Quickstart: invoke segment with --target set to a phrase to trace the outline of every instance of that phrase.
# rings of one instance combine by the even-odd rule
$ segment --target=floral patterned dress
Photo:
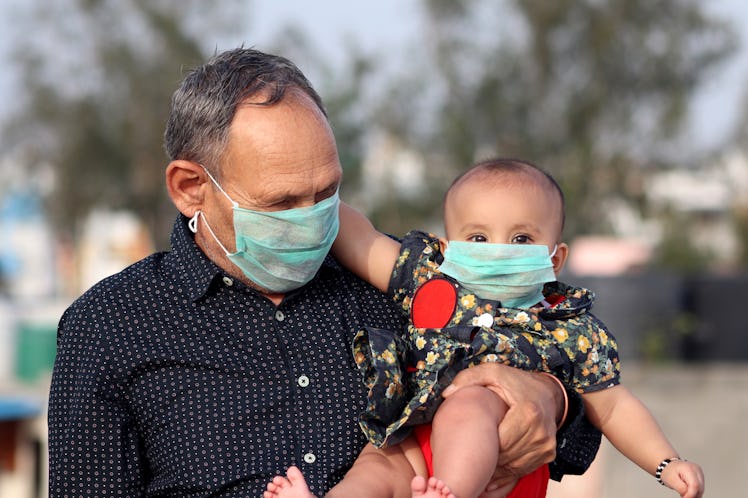
[[[590,291],[556,282],[546,284],[543,291],[547,301],[557,304],[550,307],[535,307],[531,309],[502,308],[498,301],[482,299],[460,286],[455,280],[440,273],[438,267],[442,257],[436,236],[413,230],[402,241],[400,256],[393,271],[389,292],[411,319],[406,332],[367,328],[358,332],[353,341],[354,360],[362,372],[369,391],[366,409],[360,418],[360,425],[371,442],[379,448],[399,443],[409,435],[414,425],[429,423],[441,401],[441,394],[460,370],[485,362],[499,362],[527,370],[551,373],[581,393],[612,387],[619,383],[619,361],[615,339],[589,310],[595,298]]]

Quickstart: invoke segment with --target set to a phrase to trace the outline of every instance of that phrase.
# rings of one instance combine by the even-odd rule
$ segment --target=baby
[[[581,393],[588,418],[624,455],[685,498],[702,497],[705,481],[700,467],[679,457],[646,407],[620,383],[616,340],[589,311],[593,298],[590,292],[555,281],[570,251],[561,238],[564,221],[564,197],[554,178],[528,162],[506,159],[482,161],[455,180],[444,198],[445,239],[414,230],[399,242],[375,230],[366,218],[348,206],[341,206],[340,231],[332,251],[343,264],[376,287],[391,294],[412,320],[407,331],[388,331],[366,328],[354,338],[354,356],[369,388],[369,402],[360,424],[370,441],[344,479],[328,492],[327,497],[462,497],[544,497],[549,473],[543,468],[511,485],[487,492],[500,451],[497,429],[507,409],[506,401],[487,387],[462,388],[445,400],[440,396],[457,371],[488,360],[552,374]],[[265,498],[311,497],[300,471],[292,466],[285,477],[277,476],[268,485]]]

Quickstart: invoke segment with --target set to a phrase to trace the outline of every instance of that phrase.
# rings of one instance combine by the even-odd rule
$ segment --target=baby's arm
[[[347,204],[340,202],[340,229],[332,249],[332,253],[345,267],[383,292],[387,292],[392,272],[400,251],[400,244],[386,235],[376,230],[367,218]]]
[[[643,403],[621,384],[617,386],[599,391],[583,394],[586,413],[589,419],[608,439],[620,452],[643,469],[653,475],[661,462],[665,459],[678,457],[678,453],[669,442],[653,416]],[[695,463],[677,460],[672,460],[663,471],[661,478],[666,485],[676,491],[684,498],[702,498],[704,487],[704,478],[701,468]]]

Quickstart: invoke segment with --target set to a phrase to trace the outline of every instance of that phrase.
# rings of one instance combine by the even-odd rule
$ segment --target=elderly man
[[[350,339],[363,325],[393,329],[403,326],[401,318],[389,299],[338,265],[327,253],[337,233],[338,188],[343,174],[322,102],[303,74],[285,58],[243,48],[222,53],[188,74],[174,95],[164,141],[170,161],[166,169],[167,192],[180,213],[173,229],[171,252],[156,253],[92,287],[63,314],[58,331],[58,353],[53,376],[49,406],[50,496],[180,496],[259,496],[270,478],[294,463],[304,471],[313,493],[322,494],[341,479],[366,443],[356,421],[367,396],[351,356]],[[555,476],[584,470],[596,451],[599,436],[585,422],[578,398],[571,392],[568,421],[556,437],[555,424],[565,409],[563,392],[548,378],[499,365],[483,365],[462,373],[454,385],[483,384],[502,389],[511,405],[501,432],[502,460],[496,474],[522,474],[554,458],[558,438]]]

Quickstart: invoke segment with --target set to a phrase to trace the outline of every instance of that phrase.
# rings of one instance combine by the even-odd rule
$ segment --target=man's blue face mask
[[[500,301],[503,307],[528,308],[537,304],[543,299],[542,289],[545,283],[556,280],[551,259],[556,249],[550,256],[546,245],[515,244],[497,244],[456,241],[450,241],[444,254],[444,262],[439,266],[442,273],[455,279],[464,287],[482,298]]]
[[[211,180],[233,205],[233,221],[236,245],[236,252],[230,253],[215,235],[201,211],[196,212],[189,224],[191,231],[196,234],[198,217],[202,216],[208,230],[233,264],[240,268],[247,278],[262,288],[273,293],[284,293],[299,288],[312,280],[321,266],[337,235],[339,224],[339,197],[337,191],[330,197],[311,206],[278,211],[258,211],[242,208],[230,198],[207,170],[206,171]]]

